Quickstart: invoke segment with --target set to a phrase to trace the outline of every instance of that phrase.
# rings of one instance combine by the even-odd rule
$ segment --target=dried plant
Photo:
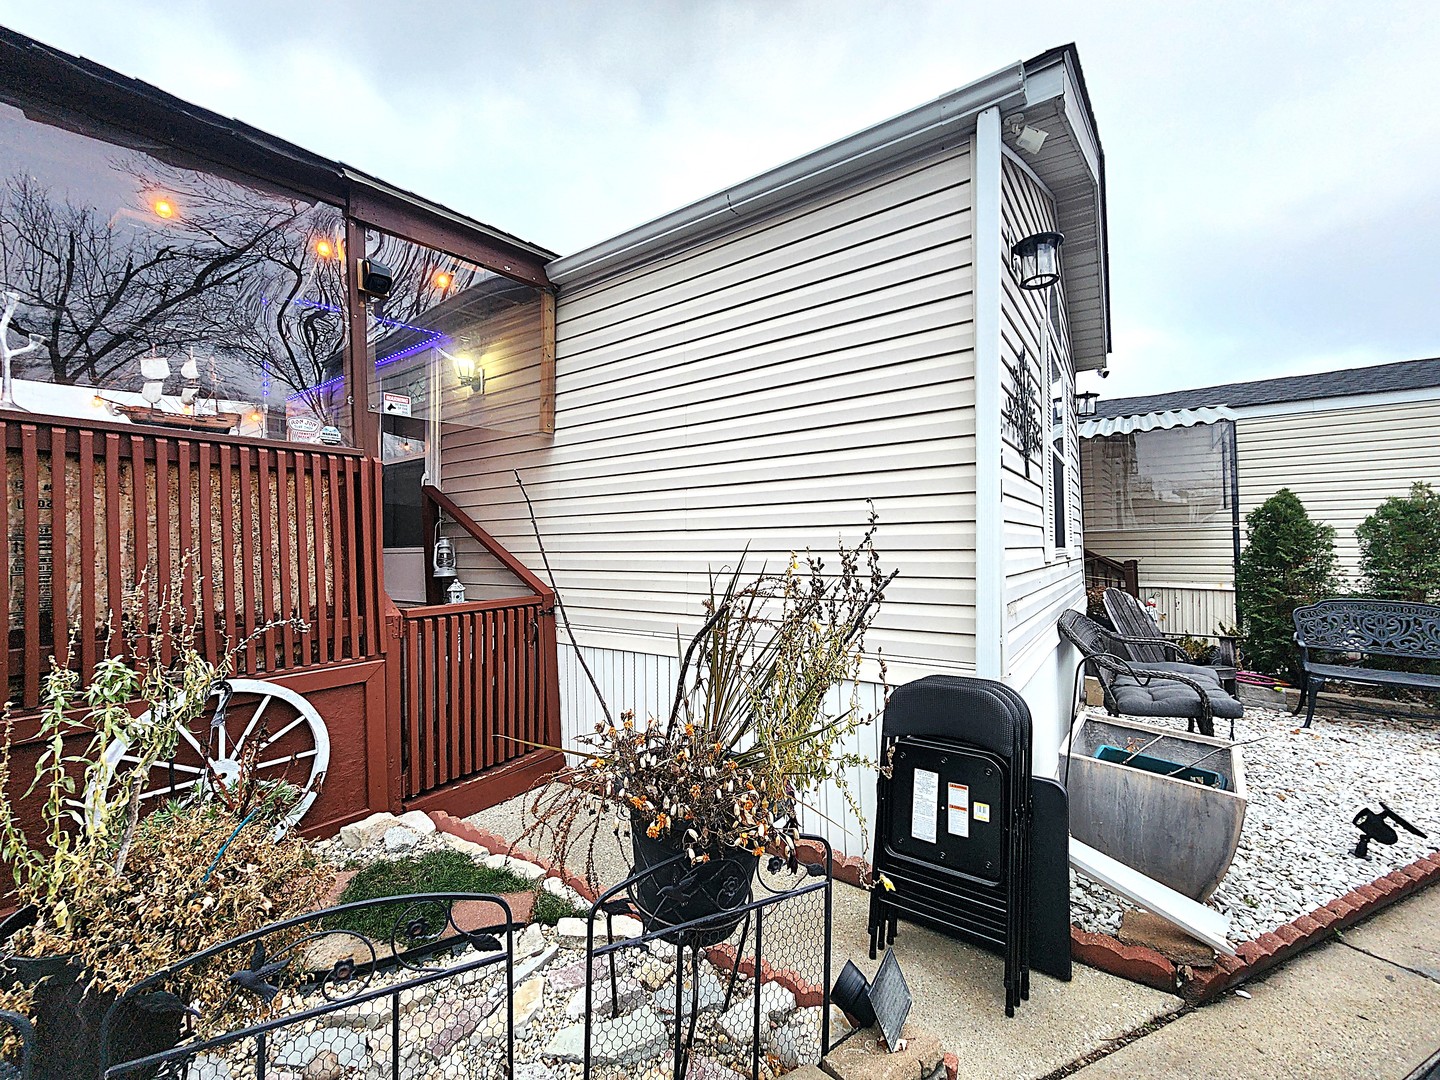
[[[652,839],[670,838],[698,864],[736,848],[760,855],[770,848],[793,856],[806,798],[828,782],[838,788],[865,830],[859,802],[846,781],[849,770],[877,764],[844,746],[877,715],[864,710],[858,695],[865,636],[896,573],[883,571],[875,542],[877,519],[872,505],[867,532],[853,547],[838,544],[838,570],[827,570],[824,558],[811,552],[792,556],[785,571],[746,577],[744,555],[728,575],[711,575],[705,622],[680,654],[680,669],[669,715],[640,722],[631,711],[604,723],[565,751],[583,759],[533,795],[527,808],[533,818],[526,835],[552,847],[562,864],[584,851],[584,874],[594,879],[593,845],[604,829],[640,828]],[[851,694],[834,706],[834,696],[846,686]]]
[[[307,845],[294,836],[276,840],[276,829],[299,795],[291,785],[258,777],[254,750],[228,785],[213,775],[146,817],[141,816],[141,794],[153,780],[151,769],[174,754],[180,731],[202,716],[217,682],[229,676],[236,656],[252,638],[232,643],[214,665],[201,652],[196,614],[179,600],[195,560],[185,559],[145,622],[136,617],[144,581],[126,598],[126,656],[110,656],[98,663],[87,686],[66,662],[54,662],[45,682],[39,725],[43,745],[26,798],[39,797],[43,838],[32,844],[8,795],[12,717],[6,709],[4,746],[0,750],[0,857],[13,868],[19,903],[34,905],[38,920],[9,941],[11,951],[32,956],[74,956],[94,986],[116,991],[198,950],[314,906],[326,884]],[[195,1000],[214,1002],[224,990],[224,978],[200,976]],[[26,1011],[27,989],[12,986],[0,1003]],[[68,755],[66,745],[84,739],[84,752]],[[139,718],[131,714],[136,700],[149,706]],[[267,623],[255,635],[275,629]]]

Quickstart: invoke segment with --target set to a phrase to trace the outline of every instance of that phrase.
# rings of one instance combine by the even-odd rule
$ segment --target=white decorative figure
[[[20,301],[20,295],[12,290],[5,294],[6,300],[3,315],[0,315],[0,364],[3,364],[3,372],[0,372],[0,408],[19,409],[13,397],[12,362],[14,358],[35,351],[45,339],[33,333],[28,335],[29,343],[17,349],[12,349],[9,343],[9,327],[15,311]]]

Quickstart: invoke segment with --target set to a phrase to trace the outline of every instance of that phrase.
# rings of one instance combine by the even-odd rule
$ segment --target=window
[[[340,208],[185,162],[179,153],[74,122],[63,127],[33,119],[16,107],[0,104],[0,202],[0,292],[8,310],[3,363],[5,406],[36,412],[190,430],[331,443],[351,443],[343,369],[346,338],[343,219]]]

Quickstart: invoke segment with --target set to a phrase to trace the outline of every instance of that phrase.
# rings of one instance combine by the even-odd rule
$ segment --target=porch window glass
[[[445,431],[440,425],[530,434],[540,430],[542,323],[540,291],[460,258],[371,228],[367,234],[367,257],[390,270],[394,282],[387,298],[368,301],[367,342],[376,373],[370,409],[381,414],[385,458],[391,461],[413,452],[422,441],[432,443]]]
[[[1159,527],[1230,522],[1229,485],[1232,465],[1229,460],[1229,428],[1224,424],[1199,424],[1087,439],[1084,460],[1084,487],[1087,494],[1087,530],[1152,532]]]
[[[343,358],[346,335],[342,210],[246,177],[222,174],[180,151],[71,117],[59,120],[0,103],[0,294],[10,312],[0,357],[5,379],[0,405],[31,412],[176,429],[350,445]]]

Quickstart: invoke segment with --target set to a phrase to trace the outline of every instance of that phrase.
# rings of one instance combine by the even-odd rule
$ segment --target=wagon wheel
[[[279,684],[262,680],[234,679],[219,683],[211,696],[217,703],[181,729],[174,757],[151,766],[151,781],[141,793],[142,809],[148,801],[186,795],[198,784],[213,786],[216,780],[229,786],[241,775],[243,757],[253,749],[256,755],[255,777],[262,782],[290,784],[300,792],[300,798],[276,828],[276,839],[294,826],[313,805],[328,768],[330,749],[327,726],[315,708],[302,696]],[[106,749],[105,775],[111,778],[123,767],[139,763],[124,739],[117,739]],[[97,792],[86,792],[86,804],[92,807],[97,800]]]

